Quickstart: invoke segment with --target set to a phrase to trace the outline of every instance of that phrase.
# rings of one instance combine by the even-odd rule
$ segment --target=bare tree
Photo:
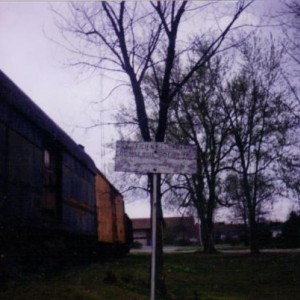
[[[290,111],[291,103],[284,87],[284,82],[281,77],[280,65],[281,49],[277,50],[273,42],[265,43],[255,36],[251,44],[247,43],[240,48],[242,56],[242,67],[229,83],[226,89],[221,92],[224,96],[222,105],[226,113],[235,147],[233,154],[233,170],[237,173],[240,180],[243,192],[242,199],[245,199],[246,217],[248,221],[250,246],[252,254],[258,252],[257,227],[259,213],[264,201],[272,199],[276,193],[280,193],[280,181],[279,174],[281,159],[286,153],[290,146],[289,134],[294,130],[297,124],[297,120]]]
[[[288,54],[292,58],[293,63],[297,65],[297,68],[294,68],[294,75],[300,76],[300,35],[300,5],[299,1],[293,0],[286,0],[281,11],[279,16],[281,20],[281,27],[283,31],[286,38],[284,46]]]
[[[224,188],[223,195],[228,198],[227,201],[229,202],[235,221],[243,222],[244,226],[244,241],[246,245],[249,245],[249,235],[250,231],[249,224],[249,206],[245,195],[244,188],[243,176],[238,173],[229,172],[224,183]],[[265,216],[271,211],[265,205],[265,204],[273,201],[272,197],[276,195],[276,189],[273,180],[265,178],[259,178],[256,183],[250,181],[250,186],[255,186],[257,193],[257,203],[255,206],[255,211],[256,221],[258,224],[261,220],[265,221]],[[251,181],[254,177],[249,176]]]
[[[299,1],[295,0],[282,0],[277,10],[277,11],[272,14],[271,18],[274,22],[271,22],[271,30],[275,32],[277,31],[273,29],[278,29],[277,33],[280,33],[281,45],[285,49],[286,57],[285,63],[282,70],[285,80],[288,84],[294,98],[299,106],[300,102],[299,92],[300,86],[299,87],[300,67],[300,54],[299,56],[300,44],[299,40],[300,38],[300,5]],[[299,116],[299,112],[298,110],[294,114]]]
[[[184,207],[193,206],[201,223],[201,233],[204,252],[209,253],[215,253],[214,238],[214,216],[217,205],[223,201],[219,198],[220,190],[220,184],[222,180],[222,174],[228,166],[231,149],[229,134],[229,129],[225,114],[220,108],[219,99],[217,90],[223,80],[227,70],[227,66],[221,58],[216,56],[210,60],[207,64],[196,72],[179,94],[170,118],[170,122],[166,138],[176,142],[193,144],[197,146],[198,165],[196,174],[192,176],[184,176],[176,177],[176,181],[170,179],[169,184],[172,188],[174,196],[178,198],[180,205]]]
[[[58,12],[56,14],[60,20],[59,27],[68,44],[69,49],[78,57],[73,66],[85,67],[117,74],[129,84],[134,100],[138,125],[143,140],[161,142],[165,141],[169,108],[179,92],[197,70],[203,66],[208,60],[220,50],[233,26],[242,13],[253,1],[241,0],[233,3],[233,11],[229,21],[225,26],[221,26],[212,39],[205,52],[195,60],[194,64],[178,82],[172,82],[172,76],[174,69],[174,63],[176,59],[187,57],[189,50],[189,44],[179,42],[178,36],[181,32],[183,21],[188,19],[189,14],[195,14],[200,8],[204,8],[209,4],[205,3],[197,7],[188,1],[113,2],[83,3],[70,3],[70,17],[66,17]],[[158,120],[155,132],[151,135],[145,94],[143,90],[143,83],[146,76],[151,74],[156,79],[158,115]],[[164,281],[162,247],[162,213],[160,197],[161,192],[159,188],[158,193],[158,224],[157,235],[158,239],[157,246],[157,288],[163,295],[166,291]],[[157,77],[158,69],[162,70],[163,74],[162,80]],[[159,183],[162,178],[158,176]]]

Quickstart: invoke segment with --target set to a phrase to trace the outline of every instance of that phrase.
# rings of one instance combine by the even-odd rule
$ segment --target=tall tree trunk
[[[202,242],[205,254],[206,253],[214,253],[216,252],[214,238],[214,225],[212,217],[212,213],[210,214],[204,212],[204,208],[202,204],[201,206],[199,201],[198,205],[196,202],[195,206],[197,207],[197,213],[199,218],[201,222],[201,234]]]
[[[257,254],[259,253],[259,249],[257,231],[257,225],[255,215],[254,208],[251,208],[249,214],[249,232],[250,250],[251,254]]]
[[[259,249],[257,233],[256,218],[256,209],[255,207],[256,199],[253,199],[253,196],[251,192],[251,185],[249,181],[248,169],[247,169],[244,156],[244,152],[240,151],[242,160],[243,174],[243,180],[242,178],[244,192],[245,194],[248,212],[249,224],[249,236],[250,250],[251,254],[255,254],[259,253]]]
[[[216,251],[214,244],[214,236],[213,232],[209,226],[207,226],[207,223],[201,223],[201,230],[204,253],[215,253]]]

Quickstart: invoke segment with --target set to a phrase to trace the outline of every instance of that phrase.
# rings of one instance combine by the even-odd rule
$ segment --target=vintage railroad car
[[[124,243],[124,226],[116,219],[124,217],[123,201],[120,197],[119,204],[110,208],[116,212],[116,218],[110,221],[119,223],[105,228],[101,219],[104,215],[100,210],[106,206],[100,202],[106,203],[106,198],[101,199],[99,188],[96,208],[96,181],[100,174],[93,161],[85,152],[83,147],[77,144],[60,128],[0,70],[0,255],[34,255],[66,255],[97,254],[101,249],[99,241],[109,235],[105,230],[113,230],[117,228],[117,238],[114,234],[114,239],[107,240],[108,243]]]

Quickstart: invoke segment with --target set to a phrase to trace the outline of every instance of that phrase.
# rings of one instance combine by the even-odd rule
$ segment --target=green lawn
[[[169,293],[169,299],[188,300],[233,300],[250,299],[261,300],[300,299],[300,254],[284,254],[266,253],[253,256],[246,254],[225,254],[205,255],[200,253],[178,254],[165,254],[165,268],[166,280]],[[145,254],[132,254],[119,260],[85,266],[75,266],[43,276],[35,276],[35,280],[24,277],[21,281],[7,283],[0,291],[0,300],[89,300],[138,300],[149,299],[148,275],[150,256]]]

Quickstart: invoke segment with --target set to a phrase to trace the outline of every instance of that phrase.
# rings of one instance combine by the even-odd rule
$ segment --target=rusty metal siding
[[[27,141],[33,144],[37,147],[42,148],[44,140],[43,131],[36,127],[32,121],[27,119],[23,115],[18,113],[18,111],[10,110],[8,117],[8,122],[7,124],[10,129],[16,132],[20,135],[24,137]]]
[[[11,130],[16,132],[23,137],[33,144],[40,148],[42,147],[43,143],[43,132],[40,128],[35,125],[33,121],[27,118],[12,106],[10,106],[2,97],[0,104],[0,112],[1,110],[0,118],[0,122]]]
[[[6,124],[8,123],[8,120],[9,110],[6,103],[1,101],[0,102],[0,122]],[[0,98],[2,101],[1,90],[0,92]]]
[[[96,204],[97,208],[98,230],[98,240],[101,242],[111,243],[114,242],[113,227],[113,217],[112,212],[113,206],[112,208],[111,194],[109,186],[102,176],[99,174],[97,174],[96,179]]]
[[[125,224],[125,218],[124,203],[123,198],[121,195],[117,195],[115,198],[116,216],[117,237],[118,242],[123,243],[127,242],[126,241]]]
[[[33,189],[41,189],[43,183],[42,179],[43,177],[42,170],[43,158],[43,154],[42,150],[29,142],[24,138],[15,132],[10,130],[8,138],[9,156],[8,158],[9,162],[9,177],[11,181],[18,184],[25,185]]]
[[[41,222],[40,211],[40,203],[42,195],[42,152],[39,146],[42,144],[42,136],[40,131],[34,127],[32,123],[27,120],[4,101],[0,101],[1,105],[0,116],[0,133],[1,139],[0,153],[1,157],[0,162],[0,199],[2,199],[2,207],[3,213],[7,219],[14,220],[22,226],[23,223],[30,224],[37,222]]]
[[[111,243],[126,243],[125,222],[125,215],[123,197],[117,190],[106,178],[102,173],[98,172],[96,179],[96,202],[97,208],[98,230],[98,239],[100,242]]]
[[[6,128],[0,121],[0,206],[5,196],[5,187],[4,189],[6,178],[7,180],[7,176],[5,176],[7,168],[6,148],[7,148]]]
[[[6,128],[7,145],[8,149],[5,155],[6,161],[6,169],[3,174],[7,176],[5,184],[6,184],[6,197],[4,207],[9,218],[24,222],[30,220],[30,222],[35,220],[39,214],[39,205],[42,193],[42,153],[40,149],[36,147],[14,131],[7,129]]]
[[[62,161],[62,174],[63,182],[62,186],[63,216],[63,223],[71,229],[69,230],[74,230],[78,232],[90,235],[96,235],[96,204],[94,188],[95,190],[94,174],[86,170],[84,166],[77,163],[76,160],[69,155],[64,153]]]

